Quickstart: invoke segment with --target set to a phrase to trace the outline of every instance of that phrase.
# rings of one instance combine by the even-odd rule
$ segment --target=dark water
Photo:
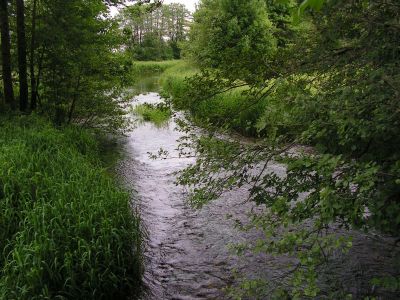
[[[287,271],[287,264],[291,261],[289,257],[277,257],[247,254],[239,258],[230,251],[228,246],[233,243],[255,240],[260,234],[256,232],[242,232],[235,229],[234,222],[247,222],[247,213],[252,207],[250,203],[242,204],[248,195],[246,189],[236,190],[225,194],[218,200],[199,210],[191,208],[186,202],[187,193],[183,187],[175,185],[174,172],[182,169],[194,160],[185,158],[171,158],[164,160],[153,160],[149,158],[148,152],[156,153],[161,147],[169,152],[171,157],[177,157],[177,140],[181,134],[175,130],[176,125],[172,119],[165,127],[159,128],[149,123],[142,123],[130,133],[125,144],[126,156],[119,169],[127,186],[136,190],[140,200],[133,204],[139,208],[149,235],[145,252],[146,262],[144,278],[148,291],[144,299],[223,299],[227,298],[223,290],[226,286],[235,282],[235,270],[247,277],[258,275],[267,279],[274,279]],[[371,288],[365,277],[371,277],[377,271],[383,274],[394,274],[398,271],[396,265],[391,263],[398,248],[389,248],[390,242],[377,237],[356,234],[354,241],[355,246],[348,255],[338,258],[336,263],[329,266],[328,273],[336,272],[343,281],[344,287],[353,293],[357,299],[370,292]],[[157,93],[140,94],[133,103],[158,103],[161,99]],[[145,90],[158,90],[157,78],[151,78]],[[280,165],[274,165],[270,167],[275,173],[284,174],[285,168]],[[380,299],[395,299],[394,294],[388,294]]]

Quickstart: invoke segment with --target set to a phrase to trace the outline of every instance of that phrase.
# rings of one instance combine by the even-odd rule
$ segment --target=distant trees
[[[120,20],[124,33],[126,41],[127,50],[134,59],[141,60],[149,60],[178,59],[181,55],[181,48],[179,43],[185,40],[187,36],[190,13],[183,4],[175,4],[163,5],[155,9],[149,9],[149,6],[143,5],[136,5],[128,7],[121,13]]]

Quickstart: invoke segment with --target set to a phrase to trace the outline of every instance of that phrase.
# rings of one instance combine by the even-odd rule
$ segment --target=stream
[[[260,276],[266,279],[273,279],[287,271],[287,265],[290,261],[289,257],[275,257],[264,255],[247,254],[239,257],[229,249],[229,244],[253,240],[260,235],[256,232],[243,232],[235,229],[235,222],[246,222],[248,213],[252,207],[251,203],[242,204],[248,192],[244,188],[226,193],[217,201],[211,203],[200,209],[191,208],[186,200],[187,194],[184,187],[176,186],[174,172],[181,170],[194,161],[194,158],[170,158],[163,160],[152,160],[148,153],[157,153],[161,147],[169,152],[171,157],[178,157],[177,146],[181,133],[175,130],[177,126],[172,118],[164,127],[158,127],[148,122],[141,123],[130,132],[123,145],[126,155],[119,167],[119,172],[126,186],[136,191],[133,198],[134,206],[138,208],[148,235],[145,250],[145,266],[144,281],[147,291],[143,299],[147,300],[178,299],[226,299],[225,287],[236,282],[235,272],[248,277]],[[346,263],[348,270],[338,267],[342,278],[350,284],[349,288],[356,294],[362,295],[368,287],[356,277],[360,275],[364,276],[376,268],[382,268],[382,258],[392,255],[389,248],[381,247],[381,243],[360,234],[354,241],[355,247],[348,256],[350,263]],[[142,103],[157,103],[162,100],[158,92],[157,75],[134,87],[139,95],[135,97],[133,104]],[[286,169],[279,165],[272,165],[273,172],[284,173]],[[360,274],[353,270],[360,270]],[[357,248],[358,243],[363,245]]]

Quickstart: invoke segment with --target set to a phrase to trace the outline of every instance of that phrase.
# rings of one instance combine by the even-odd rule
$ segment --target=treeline
[[[121,26],[123,30],[125,38],[126,49],[131,57],[136,60],[158,60],[179,59],[181,56],[181,42],[185,41],[188,33],[190,18],[190,13],[183,4],[172,3],[174,4],[163,5],[155,9],[148,5],[136,5],[125,8],[120,15]]]
[[[220,134],[199,137],[191,134],[191,148],[198,156],[197,162],[181,174],[180,183],[193,187],[193,203],[198,206],[216,198],[227,189],[249,185],[249,199],[266,209],[262,212],[254,212],[250,221],[252,226],[264,232],[266,237],[250,245],[239,245],[239,252],[248,249],[275,255],[288,255],[294,258],[292,272],[269,282],[258,279],[246,281],[232,293],[235,298],[298,299],[318,296],[336,299],[374,297],[391,298],[398,293],[398,265],[399,249],[394,242],[400,231],[400,114],[399,88],[400,82],[400,34],[398,1],[368,1],[346,0],[337,1],[307,0],[298,5],[298,1],[250,0],[202,0],[195,15],[189,36],[188,53],[197,68],[180,66],[166,75],[163,88],[171,93],[176,107],[187,109],[192,113],[193,121],[208,127],[211,132],[229,130],[260,138],[254,146],[219,139]],[[390,235],[392,239],[393,258],[387,256],[380,264],[384,267],[371,270],[362,280],[364,288],[356,292],[353,288],[357,283],[333,275],[326,266],[338,253],[351,251],[351,238],[340,230],[354,230],[350,235],[357,237],[357,230]],[[275,162],[285,163],[287,172],[285,176],[279,176],[268,167]],[[295,144],[311,146],[307,151],[296,150]]]
[[[1,0],[1,4],[2,74],[3,88],[0,92],[1,110],[19,110],[25,112],[36,111],[48,116],[58,124],[76,122],[85,123],[89,125],[99,124],[106,125],[115,130],[123,121],[120,117],[121,111],[116,97],[123,82],[128,66],[122,55],[115,50],[121,48],[122,36],[117,23],[107,18],[109,3],[118,1],[84,0],[61,1],[63,0],[48,1],[44,0],[14,1]]]

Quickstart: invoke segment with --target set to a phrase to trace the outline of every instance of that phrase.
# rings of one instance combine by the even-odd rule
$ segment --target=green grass
[[[162,105],[157,105],[157,106],[145,103],[146,104],[141,104],[136,106],[132,112],[139,116],[144,120],[142,121],[148,121],[154,123],[156,126],[161,127],[166,124],[171,117],[172,113],[169,107]]]
[[[26,117],[0,118],[0,299],[121,299],[139,292],[140,288],[142,263],[141,254],[141,235],[139,218],[133,214],[129,202],[129,195],[116,185],[115,181],[106,173],[100,162],[99,146],[91,134],[75,127],[69,127],[59,130],[40,118],[24,116]]]
[[[148,74],[161,73],[170,68],[176,65],[181,61],[178,60],[169,60],[165,61],[137,61],[133,62],[133,66],[132,70],[133,74],[139,76],[144,74]]]

